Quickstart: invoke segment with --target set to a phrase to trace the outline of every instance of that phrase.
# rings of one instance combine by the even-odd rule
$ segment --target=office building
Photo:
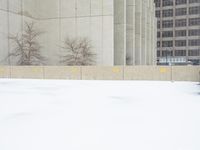
[[[158,40],[157,45],[157,54],[159,63],[163,64],[164,62],[177,64],[181,65],[182,64],[196,64],[196,65],[200,64],[200,0],[155,0],[156,8],[156,16],[158,19],[157,27],[158,29],[157,36]]]

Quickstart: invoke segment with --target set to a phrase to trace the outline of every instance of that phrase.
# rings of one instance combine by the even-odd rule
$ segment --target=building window
[[[161,35],[160,32],[157,32],[157,38],[160,38]]]
[[[169,28],[173,27],[173,20],[167,20],[162,22],[162,27],[165,28]]]
[[[187,19],[179,19],[175,21],[175,26],[178,27],[182,27],[187,26]]]
[[[161,26],[160,21],[157,21],[157,27],[159,30]]]
[[[189,40],[189,46],[200,46],[200,39],[195,39],[193,40]]]
[[[187,8],[177,8],[175,14],[177,16],[187,15]]]
[[[156,7],[160,7],[161,5],[161,0],[155,0],[155,3]]]
[[[173,6],[173,1],[175,0],[163,0],[163,6]]]
[[[200,25],[200,18],[190,18],[189,21],[189,25],[192,26]]]
[[[157,42],[157,47],[160,47],[160,41]]]
[[[200,49],[196,49],[192,50],[189,50],[188,53],[189,56],[200,56]]]
[[[189,3],[200,3],[200,0],[189,0]]]
[[[176,0],[176,5],[178,5],[187,4],[187,0]]]
[[[163,41],[162,43],[162,47],[173,47],[173,41]]]
[[[157,10],[156,13],[156,17],[159,18],[160,18],[160,10]]]
[[[162,37],[173,37],[173,31],[163,31],[162,33]]]
[[[200,36],[200,29],[192,29],[194,30],[189,30],[189,36]]]
[[[186,50],[175,50],[175,56],[186,56]]]
[[[165,49],[163,52],[162,50],[162,54],[163,58],[165,56],[173,56],[173,51],[167,51],[169,50],[166,51]]]
[[[160,51],[157,51],[157,57],[160,57]]]
[[[185,30],[176,30],[175,32],[175,36],[178,37],[182,37],[187,35],[187,31]]]
[[[189,13],[190,15],[195,14],[200,14],[200,6],[196,6],[198,7],[193,7],[189,8]]]
[[[177,47],[181,47],[186,46],[186,42],[187,44],[186,40],[176,40],[175,43],[176,48]]]
[[[162,15],[164,17],[173,17],[173,9],[169,9],[167,10],[163,10]]]

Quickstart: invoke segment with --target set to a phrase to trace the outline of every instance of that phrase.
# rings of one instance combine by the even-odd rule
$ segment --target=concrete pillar
[[[126,0],[114,0],[114,64],[117,65],[126,65],[126,31]]]

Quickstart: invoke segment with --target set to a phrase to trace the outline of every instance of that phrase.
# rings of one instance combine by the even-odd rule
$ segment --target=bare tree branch
[[[92,65],[96,63],[95,58],[96,58],[96,54],[92,52],[92,47],[89,40],[86,38],[73,38],[75,39],[66,38],[64,42],[64,46],[60,47],[65,50],[65,55],[62,56],[62,61],[61,59],[60,63],[71,66],[87,66]]]
[[[30,23],[26,22],[24,32],[20,35],[18,34],[14,36],[10,36],[8,37],[15,45],[15,46],[12,51],[13,52],[8,55],[8,59],[9,57],[13,57],[17,58],[16,66],[17,65],[43,65],[46,59],[42,56],[40,50],[41,50],[41,46],[37,40],[37,38],[44,33],[35,28],[35,23],[33,22]]]

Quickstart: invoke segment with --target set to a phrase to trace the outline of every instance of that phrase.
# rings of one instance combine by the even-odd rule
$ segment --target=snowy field
[[[12,80],[0,79],[0,150],[200,150],[200,87],[199,83],[181,82],[158,82],[136,81],[79,81],[19,80]]]

